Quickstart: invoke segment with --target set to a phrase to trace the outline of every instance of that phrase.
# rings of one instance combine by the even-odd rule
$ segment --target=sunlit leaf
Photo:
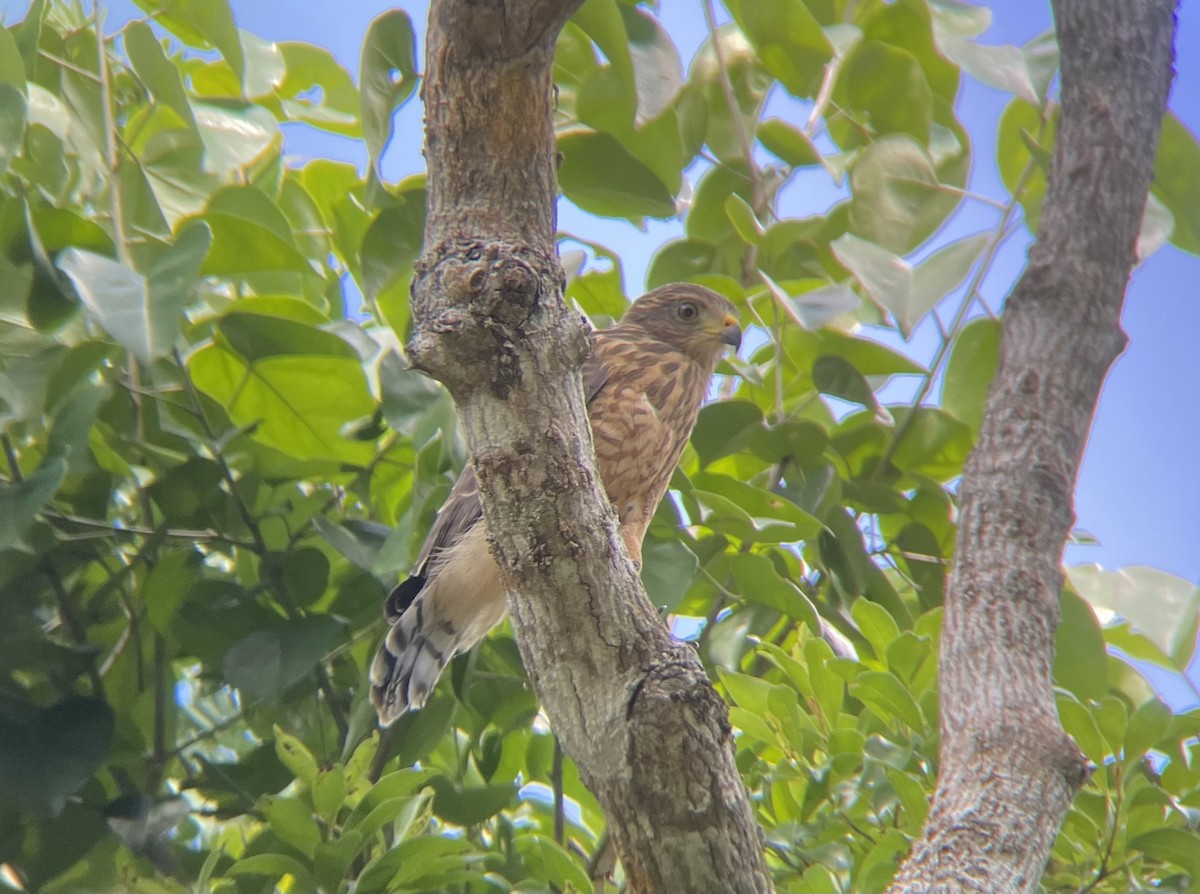
[[[217,48],[241,80],[244,68],[244,59],[239,35],[228,0],[135,0],[138,6],[153,17],[156,22],[169,30],[187,44],[202,49]]]
[[[71,248],[58,257],[58,267],[70,277],[81,299],[92,315],[113,337],[144,363],[168,354],[172,349],[184,308],[209,248],[210,238],[207,226],[200,224],[187,228],[176,243],[163,253],[144,276],[118,262],[90,252]]]
[[[372,165],[377,166],[384,150],[391,137],[393,112],[415,91],[417,81],[415,39],[411,21],[407,13],[399,9],[390,9],[374,19],[368,29],[361,53],[359,71],[362,128]]]
[[[1095,565],[1078,565],[1066,568],[1072,586],[1095,608],[1105,610],[1127,620],[1149,638],[1162,652],[1186,663],[1195,642],[1195,636],[1200,617],[1200,590],[1191,582],[1156,568],[1145,566],[1129,566],[1113,572],[1106,571]]]
[[[574,133],[560,138],[558,146],[564,156],[558,173],[559,184],[566,196],[586,211],[603,216],[637,219],[645,217],[669,217],[675,213],[674,199],[667,188],[650,169],[632,155],[613,136],[597,133]]]
[[[1173,215],[1175,224],[1171,240],[1178,247],[1194,254],[1200,254],[1200,144],[1176,114],[1168,110],[1164,117],[1155,164],[1152,193]]]

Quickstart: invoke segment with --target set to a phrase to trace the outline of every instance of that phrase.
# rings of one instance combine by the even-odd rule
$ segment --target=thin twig
[[[144,537],[161,537],[184,540],[191,542],[219,542],[232,546],[247,548],[254,546],[249,542],[233,538],[213,529],[193,530],[189,529],[153,528],[80,516],[52,509],[46,509],[41,512],[48,518],[110,533]]]

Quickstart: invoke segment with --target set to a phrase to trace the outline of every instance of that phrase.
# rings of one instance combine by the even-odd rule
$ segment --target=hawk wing
[[[412,576],[392,590],[385,607],[385,615],[390,624],[398,619],[409,606],[423,586],[430,570],[430,560],[459,541],[483,517],[473,462],[468,461],[464,466],[449,495],[439,510],[415,563]],[[586,405],[590,404],[609,380],[611,370],[593,349],[582,366],[582,378]]]
[[[488,550],[474,466],[467,462],[438,514],[415,564],[413,573],[389,593],[384,614],[391,628],[370,669],[371,695],[383,724],[390,724],[410,707],[421,707],[445,665],[456,653],[472,645],[504,616],[505,602],[497,570]],[[585,400],[590,404],[609,380],[610,368],[592,351],[582,369]],[[434,589],[440,592],[435,599],[426,598]]]

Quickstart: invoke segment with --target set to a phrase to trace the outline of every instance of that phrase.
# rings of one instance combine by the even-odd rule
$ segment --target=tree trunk
[[[475,467],[492,546],[505,579],[511,615],[525,666],[558,736],[603,808],[632,892],[770,892],[761,836],[735,764],[726,706],[712,688],[690,646],[673,641],[654,611],[626,554],[598,478],[578,370],[587,346],[584,326],[562,301],[563,280],[555,249],[556,147],[552,118],[552,64],[556,34],[581,0],[434,0],[430,10],[424,90],[427,128],[428,210],[424,248],[412,294],[416,331],[408,349],[413,363],[444,382],[457,402]]]
[[[890,892],[962,891],[1020,892],[1036,889],[1067,808],[1089,773],[1087,762],[1059,723],[1051,683],[1054,634],[1058,621],[1062,550],[1074,520],[1073,494],[1080,461],[1103,379],[1125,342],[1120,315],[1146,198],[1171,76],[1174,0],[1053,0],[1063,71],[1061,116],[1042,220],[1025,271],[1006,304],[1000,367],[988,397],[979,440],[963,475],[955,564],[949,580],[941,655],[941,757],[937,790],[923,834],[899,874]]]

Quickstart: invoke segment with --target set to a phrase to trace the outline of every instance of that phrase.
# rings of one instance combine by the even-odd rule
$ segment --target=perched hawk
[[[640,565],[642,540],[692,430],[716,364],[727,346],[739,347],[742,334],[731,302],[709,289],[689,284],[672,284],[653,290],[634,303],[616,326],[592,334],[592,349],[581,371],[600,477],[617,513],[625,545],[632,559]],[[391,627],[370,669],[371,696],[382,724],[389,725],[410,708],[421,708],[448,660],[471,647],[505,616],[506,604],[499,571],[490,552],[472,464],[467,464],[438,514],[415,565],[414,573],[389,594],[384,613]]]

